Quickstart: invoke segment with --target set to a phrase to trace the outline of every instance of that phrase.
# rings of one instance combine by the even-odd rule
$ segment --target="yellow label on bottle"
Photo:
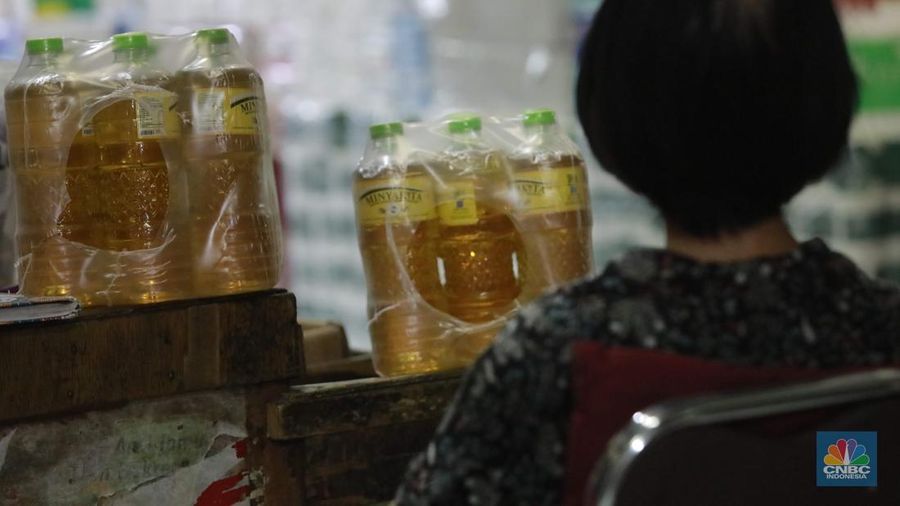
[[[518,199],[517,203],[518,215],[532,215],[582,210],[588,208],[589,197],[585,175],[583,167],[576,166],[565,168],[552,168],[519,172],[515,174],[513,183]]]
[[[168,92],[161,91],[159,92],[136,92],[134,95],[137,108],[138,137],[144,139],[156,139],[174,137],[179,133],[179,121],[176,109],[175,94]]]
[[[451,226],[472,225],[478,223],[478,212],[475,197],[475,187],[473,181],[458,181],[448,183],[439,190],[438,205],[438,214],[441,220],[442,224]]]
[[[434,196],[431,181],[427,176],[413,176],[405,178],[397,178],[389,181],[381,180],[361,181],[356,188],[357,211],[359,223],[363,225],[379,225],[387,223],[404,222],[417,222],[436,218]]]
[[[259,95],[251,88],[206,88],[195,90],[192,107],[193,129],[195,133],[216,134],[257,134],[259,130],[259,121],[258,108],[260,104]]]

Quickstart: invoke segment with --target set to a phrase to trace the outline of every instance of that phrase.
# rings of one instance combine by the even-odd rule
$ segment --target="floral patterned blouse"
[[[455,400],[425,452],[413,461],[396,498],[397,505],[556,505],[561,503],[567,435],[571,402],[571,344],[579,339],[590,339],[613,345],[652,348],[744,365],[776,365],[817,368],[857,365],[874,365],[900,360],[900,287],[868,278],[847,258],[830,250],[821,240],[811,240],[790,254],[728,264],[701,263],[663,250],[636,250],[608,266],[602,273],[555,292],[524,308],[467,374]]]

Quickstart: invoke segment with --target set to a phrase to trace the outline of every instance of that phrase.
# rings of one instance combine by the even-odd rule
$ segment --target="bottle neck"
[[[229,43],[211,43],[202,45],[200,51],[202,56],[212,59],[218,59],[227,57],[231,55],[231,47]]]
[[[482,142],[481,132],[478,130],[467,130],[463,132],[451,133],[451,138],[453,142],[459,145],[464,145],[481,144]]]
[[[559,128],[557,124],[553,123],[554,124],[544,124],[524,126],[524,131],[526,136],[530,138],[538,136],[555,135],[559,134]]]
[[[147,49],[126,49],[114,51],[114,63],[143,63],[149,59],[150,53]]]
[[[56,67],[58,60],[58,55],[51,53],[41,53],[43,54],[28,55],[28,67]]]
[[[399,152],[400,146],[400,138],[396,136],[389,136],[376,139],[372,141],[373,150],[379,154],[388,155],[395,155]]]

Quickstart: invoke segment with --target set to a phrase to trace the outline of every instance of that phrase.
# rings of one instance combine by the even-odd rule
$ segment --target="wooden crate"
[[[261,293],[132,307],[88,310],[74,320],[16,325],[0,328],[0,423],[28,418],[109,406],[123,402],[211,389],[242,386],[302,377],[304,364],[301,329],[297,323],[295,297],[283,289]]]
[[[295,500],[283,504],[324,505],[333,506],[373,504],[390,500],[401,480],[410,459],[425,448],[459,384],[460,372],[451,372],[392,379],[375,378],[297,386],[269,406],[268,429],[271,450],[278,452],[287,464],[286,474],[268,475],[273,484],[290,493]]]
[[[9,327],[0,332],[0,505],[195,505],[199,506],[264,505],[348,505],[381,503],[391,498],[411,457],[424,449],[460,381],[458,372],[393,379],[374,378],[370,357],[350,352],[340,326],[330,322],[305,322],[303,334],[309,333],[309,342],[303,343],[293,295],[281,290],[257,294],[138,307],[89,311],[72,321]],[[304,350],[309,352],[311,361],[304,367]],[[349,381],[317,382],[364,377]]]
[[[296,304],[293,294],[277,290],[255,294],[145,306],[90,311],[71,321],[8,327],[0,335],[0,505],[118,505],[212,505],[286,504],[275,488],[267,501],[267,475],[287,474],[287,465],[266,438],[268,404],[280,398],[290,384],[302,381],[304,368],[301,330],[296,318]]]
[[[312,320],[303,320],[304,338],[304,352],[306,359],[306,373],[304,379],[304,383],[319,383],[352,379],[372,378],[376,376],[370,354],[355,352],[350,350],[344,330],[340,324],[335,322]]]

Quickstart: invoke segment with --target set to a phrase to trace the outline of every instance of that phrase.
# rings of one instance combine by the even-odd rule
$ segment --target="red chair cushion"
[[[781,367],[760,367],[738,366],[660,351],[637,348],[610,347],[599,343],[587,341],[576,343],[573,350],[573,387],[574,403],[571,415],[568,440],[564,500],[565,505],[582,505],[588,477],[597,461],[605,452],[608,441],[629,422],[634,412],[668,399],[749,388],[755,388],[799,381],[819,379],[836,374],[836,370],[819,370]]]

